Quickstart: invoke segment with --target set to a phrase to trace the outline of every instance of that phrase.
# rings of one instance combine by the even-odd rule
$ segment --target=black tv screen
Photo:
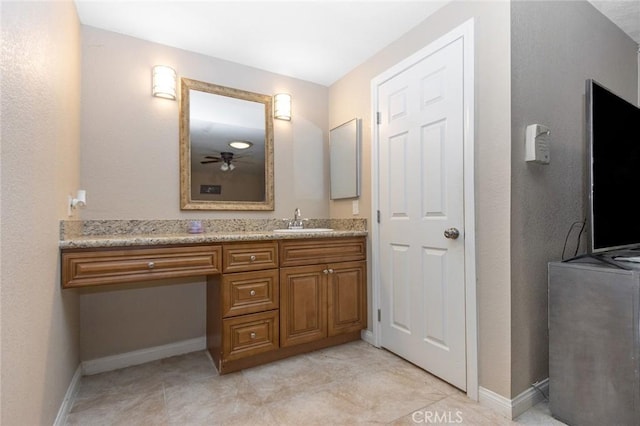
[[[640,108],[617,96],[593,80],[587,80],[587,135],[590,155],[589,186],[589,251],[595,253],[615,249],[628,248],[640,245]]]

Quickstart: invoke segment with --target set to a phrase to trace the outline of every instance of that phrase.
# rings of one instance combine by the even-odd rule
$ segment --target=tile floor
[[[219,376],[206,352],[196,352],[123,369],[82,378],[79,389],[67,419],[67,425],[332,425],[378,424],[387,425],[442,424],[491,425],[563,425],[551,417],[545,403],[541,403],[512,422],[468,399],[462,392],[385,350],[378,349],[362,341],[358,341],[230,374]]]

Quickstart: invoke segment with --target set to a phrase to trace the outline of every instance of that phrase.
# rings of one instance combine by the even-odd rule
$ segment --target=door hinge
[[[378,322],[381,322],[381,311],[379,308],[377,311],[377,318]]]
[[[381,215],[380,210],[377,210],[377,223],[380,223],[381,221]]]
[[[378,112],[376,114],[376,122],[379,126],[381,123],[381,114],[382,113]]]

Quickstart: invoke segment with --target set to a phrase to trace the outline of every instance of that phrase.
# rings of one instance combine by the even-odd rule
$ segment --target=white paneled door
[[[380,212],[379,234],[381,333],[381,345],[404,358],[462,389],[466,389],[465,299],[464,110],[463,39],[459,38],[434,51],[376,86],[379,116],[378,133],[378,204]]]

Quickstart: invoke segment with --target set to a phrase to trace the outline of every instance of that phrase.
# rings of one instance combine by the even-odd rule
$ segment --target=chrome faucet
[[[301,212],[299,208],[296,208],[294,211],[293,221],[289,221],[288,228],[291,229],[303,229],[303,221],[301,218]]]

